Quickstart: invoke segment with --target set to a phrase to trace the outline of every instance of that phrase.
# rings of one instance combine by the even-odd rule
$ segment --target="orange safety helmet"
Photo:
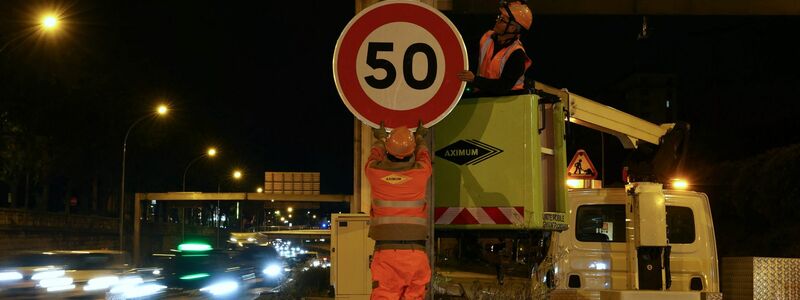
[[[412,132],[405,126],[394,128],[387,139],[385,145],[387,152],[393,156],[400,159],[404,158],[412,154],[416,147],[415,138]]]
[[[522,1],[501,1],[500,13],[511,21],[513,21],[519,24],[526,30],[530,30],[532,22],[532,15],[531,11],[527,5]]]

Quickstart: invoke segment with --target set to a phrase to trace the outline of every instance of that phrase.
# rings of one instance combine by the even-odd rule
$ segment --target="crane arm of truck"
[[[535,81],[534,87],[536,92],[549,102],[558,101],[566,102],[567,121],[616,136],[625,148],[634,150],[627,163],[629,176],[631,181],[642,181],[665,182],[680,172],[685,156],[688,145],[689,125],[683,122],[658,125],[568,91],[564,89],[558,89]]]
[[[616,136],[626,149],[636,148],[639,139],[655,145],[660,144],[660,140],[674,124],[667,124],[657,125],[629,114],[607,106],[571,92],[565,89],[558,89],[541,83],[535,82],[536,91],[554,95],[567,104],[568,121],[580,125]]]

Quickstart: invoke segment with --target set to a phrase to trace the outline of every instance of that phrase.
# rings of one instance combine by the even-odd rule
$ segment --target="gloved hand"
[[[475,74],[468,70],[462,70],[464,71],[460,71],[457,73],[457,77],[462,81],[469,82],[473,82],[475,79]]]
[[[425,128],[423,125],[421,119],[418,124],[418,127],[416,128],[415,135],[417,135],[423,138],[427,135],[428,131],[428,128]]]
[[[379,128],[374,128],[372,129],[374,137],[379,140],[385,141],[385,140],[388,136],[388,134],[384,126],[384,124],[382,121]]]

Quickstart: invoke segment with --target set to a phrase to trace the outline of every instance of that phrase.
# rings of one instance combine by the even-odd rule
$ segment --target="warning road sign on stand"
[[[457,78],[457,72],[468,68],[466,49],[460,34],[448,18],[436,9],[416,1],[400,1],[396,0],[377,3],[362,11],[349,22],[338,39],[333,58],[333,76],[339,94],[347,108],[361,121],[373,127],[378,127],[382,120],[387,128],[402,126],[415,128],[420,120],[427,127],[434,125],[446,116],[458,102],[466,84]]]
[[[567,177],[574,179],[595,179],[597,176],[597,171],[589,158],[588,154],[583,150],[579,149],[575,154],[568,166],[567,171]]]

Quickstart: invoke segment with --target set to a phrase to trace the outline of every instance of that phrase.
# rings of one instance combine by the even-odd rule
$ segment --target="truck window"
[[[583,242],[625,242],[625,205],[583,205],[578,207],[576,221],[576,239]],[[695,238],[695,231],[693,211],[689,207],[673,206],[666,206],[667,236],[670,244],[689,244],[694,242]]]
[[[693,211],[689,207],[673,206],[666,206],[667,236],[669,243],[674,244],[692,244],[695,240],[695,231]]]
[[[582,205],[577,209],[576,228],[576,236],[577,240],[585,242],[625,242],[625,205]]]

